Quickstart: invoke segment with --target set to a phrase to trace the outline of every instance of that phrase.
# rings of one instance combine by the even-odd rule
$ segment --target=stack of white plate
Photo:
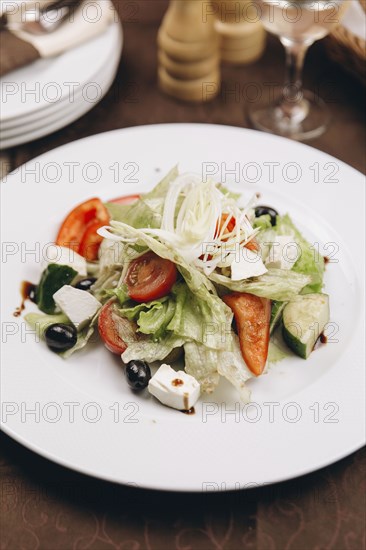
[[[7,74],[0,78],[0,86],[2,102],[0,113],[0,150],[32,141],[62,128],[73,122],[95,106],[107,92],[115,78],[121,54],[123,41],[122,29],[119,22],[113,22],[103,34],[55,58],[38,60],[30,65]]]

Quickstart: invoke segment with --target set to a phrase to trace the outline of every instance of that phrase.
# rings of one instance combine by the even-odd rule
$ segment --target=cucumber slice
[[[312,351],[316,341],[323,331],[325,326],[329,321],[329,295],[318,293],[320,294],[308,294],[299,296],[294,300],[287,304],[283,312],[283,336],[284,340],[291,350],[302,358],[307,359]]]
[[[270,334],[272,334],[279,323],[281,319],[283,311],[287,303],[288,302],[274,301],[273,300],[271,312],[270,327]]]

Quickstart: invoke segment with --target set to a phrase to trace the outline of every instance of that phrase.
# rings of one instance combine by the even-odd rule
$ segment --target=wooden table
[[[1,550],[105,549],[136,550],[237,550],[241,548],[260,550],[288,550],[335,549],[360,550],[364,548],[365,466],[366,452],[362,450],[331,466],[302,478],[266,488],[227,494],[222,493],[189,495],[161,493],[117,486],[82,476],[47,461],[29,451],[2,434],[0,458],[1,478]],[[44,152],[79,138],[117,128],[163,122],[206,122],[246,127],[245,111],[250,102],[248,82],[264,87],[266,83],[281,82],[284,56],[280,44],[271,38],[265,55],[257,64],[246,67],[223,67],[224,86],[221,95],[211,103],[204,105],[188,105],[163,96],[156,87],[156,38],[157,28],[166,7],[166,0],[120,1],[116,4],[124,24],[125,42],[123,56],[116,81],[106,98],[89,113],[70,126],[48,137],[1,154],[1,170],[5,172]],[[365,172],[365,147],[363,90],[359,83],[325,58],[323,44],[313,45],[306,62],[304,83],[325,98],[333,114],[333,122],[327,133],[310,144]],[[231,92],[237,87],[239,97]]]

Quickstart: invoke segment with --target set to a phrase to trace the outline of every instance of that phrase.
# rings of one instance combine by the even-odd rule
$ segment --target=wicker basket
[[[332,34],[325,39],[325,42],[328,53],[333,60],[342,65],[342,67],[350,72],[358,78],[366,86],[366,72],[365,68],[366,58],[366,41],[355,35],[346,28],[341,25],[339,25]],[[360,4],[366,13],[366,0],[359,0]]]

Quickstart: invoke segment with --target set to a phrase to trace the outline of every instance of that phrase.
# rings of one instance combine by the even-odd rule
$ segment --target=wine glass
[[[324,101],[302,88],[302,71],[305,56],[310,45],[315,41],[323,38],[337,26],[346,8],[347,0],[254,0],[264,26],[268,31],[278,36],[286,51],[286,74],[285,83],[279,98],[269,106],[253,108],[248,114],[253,126],[257,129],[299,140],[312,139],[322,134],[325,130],[329,121],[329,113]]]

